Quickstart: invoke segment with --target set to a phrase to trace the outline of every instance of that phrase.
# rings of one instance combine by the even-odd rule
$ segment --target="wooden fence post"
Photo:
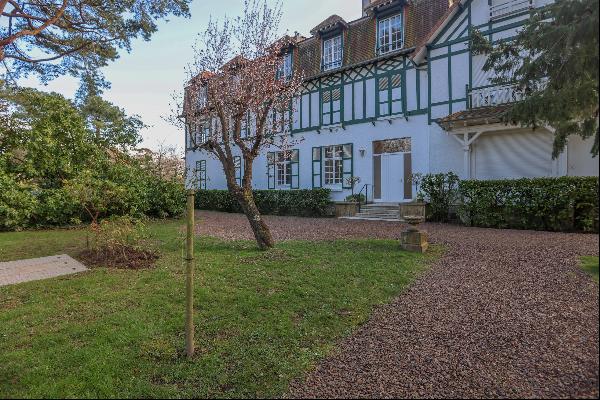
[[[194,271],[194,214],[195,210],[194,197],[194,191],[190,189],[187,193],[187,213],[186,218],[187,226],[186,249],[186,318],[185,327],[186,355],[190,360],[194,354],[194,326],[193,293]]]

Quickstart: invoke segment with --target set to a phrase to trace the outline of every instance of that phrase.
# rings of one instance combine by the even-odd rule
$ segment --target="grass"
[[[197,267],[195,296],[197,357],[189,362],[183,356],[184,267],[182,263],[182,240],[179,222],[153,223],[151,229],[161,241],[162,257],[156,269],[139,271],[96,269],[82,274],[0,288],[0,398],[75,397],[275,397],[284,394],[290,381],[298,377],[333,349],[334,344],[366,320],[375,306],[388,302],[425,269],[432,256],[423,256],[399,251],[397,242],[386,240],[358,240],[314,243],[285,241],[269,252],[258,252],[252,242],[226,242],[210,238],[198,238],[196,247]],[[84,246],[84,235],[78,230],[0,233],[0,260],[66,253],[76,255]]]
[[[599,282],[599,256],[585,256],[581,258],[581,263],[582,269],[592,276],[593,279],[597,282]]]

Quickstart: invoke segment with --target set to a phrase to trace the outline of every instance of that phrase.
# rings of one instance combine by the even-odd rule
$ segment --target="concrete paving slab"
[[[89,269],[80,262],[65,254],[60,255],[30,259],[5,262],[0,262],[0,286],[10,285],[25,282],[45,279],[87,271]]]

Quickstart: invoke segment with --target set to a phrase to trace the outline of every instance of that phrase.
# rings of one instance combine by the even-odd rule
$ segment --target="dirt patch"
[[[78,257],[85,265],[92,267],[102,267],[120,269],[129,269],[136,270],[153,268],[158,260],[159,256],[156,252],[152,251],[136,249],[128,246],[120,246],[113,248],[102,248],[95,250],[86,250],[80,253]]]

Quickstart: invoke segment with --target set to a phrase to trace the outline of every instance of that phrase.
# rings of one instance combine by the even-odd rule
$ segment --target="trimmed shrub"
[[[255,201],[258,208],[261,213],[267,215],[281,215],[311,217],[320,217],[329,216],[331,204],[329,189],[313,189],[311,190],[257,190],[253,192]],[[242,211],[237,201],[227,190],[199,190],[196,195],[196,206],[199,209],[233,213],[241,213]]]
[[[573,231],[598,232],[598,191],[599,185],[597,177],[560,177],[558,178],[545,178],[483,181],[470,180],[459,182],[459,192],[463,202],[459,207],[459,213],[462,222],[470,226],[557,231]]]
[[[428,203],[427,210],[427,219],[430,221],[443,222],[447,222],[449,218],[449,212],[450,208],[456,201],[458,197],[458,189],[459,177],[452,172],[447,173],[431,174],[424,175],[420,179],[420,190],[418,197]]]

